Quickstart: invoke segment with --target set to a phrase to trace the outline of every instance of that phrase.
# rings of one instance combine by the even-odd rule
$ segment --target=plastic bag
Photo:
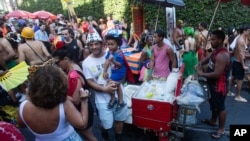
[[[186,94],[183,94],[179,96],[176,98],[178,106],[179,105],[185,105],[194,106],[200,113],[199,105],[205,101],[205,99],[189,93],[184,93]]]
[[[173,104],[173,103],[175,99],[174,92],[168,93],[170,92],[166,92],[166,81],[154,80],[150,80],[152,81],[147,81],[143,83],[137,92],[138,93],[134,96],[137,98],[150,100],[154,100],[167,102]]]
[[[166,83],[166,85],[165,90],[166,88],[165,92],[167,93],[171,93],[174,92],[175,89],[177,84],[178,79],[180,74],[177,72],[171,72],[168,77]]]
[[[181,90],[181,94],[183,94],[187,93],[195,95],[206,99],[206,97],[205,92],[203,88],[198,81],[194,80],[189,81],[185,86],[184,84]]]

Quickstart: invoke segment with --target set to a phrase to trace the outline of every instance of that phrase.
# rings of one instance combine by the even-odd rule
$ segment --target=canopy
[[[7,19],[10,18],[35,18],[36,16],[31,13],[27,11],[21,10],[17,10],[10,12],[5,16]]]
[[[152,4],[156,4],[161,6],[164,7],[184,7],[185,6],[185,2],[184,4],[183,0],[141,0],[141,2]]]
[[[35,12],[32,14],[37,16],[37,18],[42,19],[57,19],[57,16],[47,11],[42,10],[40,11]]]

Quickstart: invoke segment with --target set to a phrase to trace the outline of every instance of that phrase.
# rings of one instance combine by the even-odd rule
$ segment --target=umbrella
[[[141,0],[141,2],[152,4],[157,4],[158,5],[159,3],[160,6],[167,7],[184,7],[185,6],[185,2],[184,4],[183,0]]]
[[[155,27],[155,31],[157,27],[159,14],[160,6],[167,7],[179,7],[181,8],[185,6],[185,2],[184,4],[183,0],[141,0],[141,2],[143,2],[151,4],[155,4],[159,5],[157,16]]]
[[[57,16],[47,11],[41,10],[43,11],[39,11],[32,13],[35,15],[39,18],[42,19],[57,19]]]
[[[12,17],[13,18],[36,18],[34,17],[36,16],[31,13],[27,11],[21,10],[17,10],[10,12],[5,16],[7,19]]]
[[[28,71],[28,67],[30,67],[24,62],[19,63],[17,66],[16,66],[10,69],[7,73],[2,76],[0,76],[0,82],[5,90],[8,91],[16,87],[21,84],[26,80],[27,80],[27,77],[29,73]]]

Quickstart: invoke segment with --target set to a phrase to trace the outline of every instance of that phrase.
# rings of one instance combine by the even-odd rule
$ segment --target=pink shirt
[[[169,48],[165,43],[164,46],[161,48],[160,49],[156,43],[153,47],[154,55],[153,53],[155,61],[154,74],[155,76],[160,77],[167,78],[170,72],[169,65],[169,60],[170,60],[168,55],[167,53],[167,49]]]

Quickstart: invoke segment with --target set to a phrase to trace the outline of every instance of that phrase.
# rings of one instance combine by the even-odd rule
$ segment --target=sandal
[[[118,102],[117,99],[110,99],[109,103],[108,104],[108,109],[112,109]]]
[[[216,131],[216,133],[215,131],[212,135],[212,137],[216,139],[220,139],[224,134],[225,136],[225,131],[221,133],[220,133]]]
[[[203,123],[214,127],[218,125],[214,123],[213,123],[208,119],[204,119],[200,121]]]

